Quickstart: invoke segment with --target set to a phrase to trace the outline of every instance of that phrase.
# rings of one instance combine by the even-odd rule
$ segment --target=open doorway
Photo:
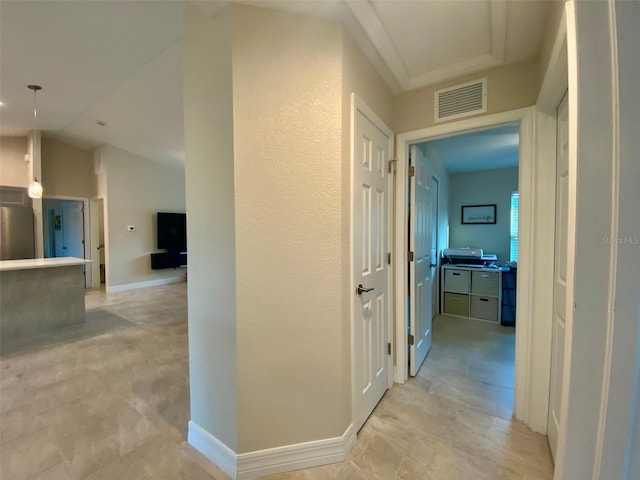
[[[397,187],[395,193],[395,240],[394,251],[398,266],[395,285],[396,298],[407,298],[408,292],[409,246],[408,229],[408,200],[410,176],[409,153],[413,146],[440,139],[510,125],[518,125],[519,136],[518,195],[518,239],[519,243],[517,289],[518,328],[515,335],[515,374],[513,410],[515,418],[524,422],[542,432],[546,430],[546,407],[548,400],[531,387],[544,361],[548,361],[545,348],[532,333],[533,316],[532,285],[538,285],[542,271],[533,269],[533,259],[538,251],[534,242],[534,223],[547,228],[548,218],[534,216],[534,160],[535,156],[534,109],[526,108],[436,126],[397,135]],[[432,152],[429,168],[439,179],[440,198],[438,208],[438,247],[440,251],[450,245],[450,227],[448,202],[449,194],[449,175],[442,163]],[[409,319],[408,302],[399,301],[395,305],[396,318],[395,329],[396,359],[395,382],[404,383],[410,374],[407,347],[407,323]],[[550,187],[547,183],[541,180],[545,187]],[[442,260],[438,254],[438,264]]]
[[[44,258],[69,257],[85,258],[84,219],[83,202],[78,200],[67,200],[44,198],[43,202],[44,222]]]
[[[87,225],[85,200],[81,199],[44,197],[43,202],[43,252],[45,258],[71,257],[82,258],[88,258],[86,249],[87,245],[86,238]],[[91,285],[90,273],[85,266],[85,288]]]
[[[104,200],[101,198],[93,198],[90,200],[91,220],[91,234],[92,254],[93,262],[91,266],[92,272],[92,288],[103,288],[106,284],[106,248],[105,229],[104,206]]]
[[[411,375],[419,375],[446,388],[452,382],[474,391],[486,393],[475,399],[468,397],[457,400],[479,403],[475,406],[494,411],[499,416],[511,418],[513,411],[515,376],[516,287],[518,246],[518,199],[520,124],[513,123],[421,142],[410,149],[410,202],[420,195],[421,180],[416,178],[422,161],[431,173],[435,169],[429,166],[439,162],[445,170],[448,189],[446,198],[437,200],[438,181],[434,173],[427,174],[431,192],[425,191],[423,203],[437,205],[417,219],[418,211],[409,206],[410,216],[408,236],[413,244],[410,254],[409,272],[419,271],[420,250],[431,254],[425,261],[424,277],[410,275],[408,291],[419,293],[421,283],[432,287],[431,304],[420,313],[420,299],[416,297],[416,306],[409,309],[409,326],[412,331],[424,323],[431,326],[431,350],[422,365],[423,356],[410,354],[408,369]],[[443,203],[447,211],[448,242],[439,248],[437,210],[438,203]],[[412,314],[426,316],[422,323],[418,317],[412,322]],[[419,351],[417,337],[414,346],[409,346]]]

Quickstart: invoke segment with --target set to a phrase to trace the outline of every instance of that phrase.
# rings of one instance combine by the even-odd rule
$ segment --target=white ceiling
[[[449,173],[455,173],[513,167],[517,167],[519,162],[519,124],[511,124],[503,126],[434,140],[421,144],[420,147],[426,154],[437,157],[442,163]]]
[[[24,135],[32,126],[32,95],[25,85],[36,82],[45,88],[38,95],[38,129],[84,148],[93,148],[103,143],[109,143],[147,158],[178,166],[184,163],[183,142],[181,40],[183,24],[183,3],[177,0],[123,2],[89,1],[2,1],[0,5],[0,99],[5,103],[0,109],[0,134],[5,135]],[[395,94],[497,65],[529,58],[537,54],[541,43],[550,2],[534,0],[369,0],[248,0],[243,3],[343,22]],[[230,2],[222,0],[200,0],[195,3],[211,16]],[[105,128],[96,124],[98,120],[106,122]]]

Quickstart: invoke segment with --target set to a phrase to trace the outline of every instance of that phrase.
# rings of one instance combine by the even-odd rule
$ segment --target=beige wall
[[[150,266],[150,254],[156,251],[156,226],[155,213],[159,211],[178,212],[185,212],[185,189],[183,172],[143,158],[106,144],[102,148],[102,167],[106,173],[106,203],[105,214],[108,225],[107,287],[111,287],[176,277],[184,277],[184,270],[163,270],[151,271]],[[136,229],[132,232],[127,231],[127,225],[134,225]]]
[[[564,11],[565,5],[565,0],[552,0],[548,16],[545,31],[538,56],[539,66],[539,73],[541,83],[546,71],[551,55],[553,47]]]
[[[0,185],[7,186],[23,187],[24,188],[28,187],[30,182],[29,175],[29,165],[25,160],[25,155],[28,151],[28,141],[27,137],[12,137],[2,136],[0,139]]]
[[[42,138],[41,145],[42,181],[45,195],[54,195],[84,197],[94,197],[97,191],[92,151],[80,149],[53,138]]]
[[[394,100],[394,119],[393,126],[396,133],[411,131],[434,126],[434,92],[443,88],[485,77],[487,78],[487,99],[488,109],[486,113],[477,116],[493,114],[534,105],[539,91],[540,83],[539,62],[537,58],[498,67],[418,90],[412,91],[396,96]],[[449,122],[438,122],[442,124]]]
[[[345,193],[342,189],[342,87],[341,28],[340,24],[236,4],[234,8],[233,55],[236,200],[237,297],[238,453],[340,436],[345,432],[351,420],[350,372],[345,353],[343,308],[342,241],[342,208]]]
[[[509,261],[510,243],[510,203],[511,193],[518,190],[518,167],[451,174],[450,179],[449,207],[450,231],[450,244],[452,248],[469,247],[475,247],[484,249],[485,253],[496,254],[498,258],[498,263],[503,264]],[[461,205],[479,205],[481,204],[497,204],[496,224],[478,225],[461,225]]]
[[[236,278],[233,125],[233,98],[231,68],[231,7],[211,20],[190,2],[185,2],[185,24],[183,42],[185,146],[185,162],[187,199],[189,270],[188,294],[191,420],[233,450],[237,451],[236,323]],[[254,283],[254,291],[264,286]]]
[[[392,118],[392,95],[340,24],[235,4],[211,20],[187,3],[185,34],[185,128],[187,201],[190,224],[190,254],[204,264],[201,271],[190,268],[189,279],[192,420],[238,453],[342,436],[351,422],[350,301],[349,271],[350,93],[354,91],[389,124]],[[200,277],[206,288],[192,289]],[[230,97],[233,101],[233,112],[228,111]],[[227,30],[232,25],[231,45]],[[231,58],[233,73],[227,68]],[[232,423],[237,420],[237,435]]]

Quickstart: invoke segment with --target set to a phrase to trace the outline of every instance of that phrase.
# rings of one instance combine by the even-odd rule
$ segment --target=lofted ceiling
[[[38,96],[38,129],[83,148],[93,148],[104,143],[109,143],[144,157],[180,167],[184,164],[183,135],[181,43],[183,23],[183,3],[178,0],[134,1],[23,1],[1,0],[0,6],[0,134],[5,135],[24,135],[33,126],[32,113],[33,95],[25,86],[36,82],[44,87]],[[242,3],[342,22],[395,94],[436,83],[490,67],[533,57],[539,52],[550,2],[533,0],[249,0]],[[195,0],[195,4],[211,16],[231,2],[214,0]]]
[[[519,162],[519,124],[511,124],[503,126],[447,137],[426,142],[420,145],[427,155],[435,156],[440,160],[447,171],[452,174],[465,172],[513,167],[517,167]]]

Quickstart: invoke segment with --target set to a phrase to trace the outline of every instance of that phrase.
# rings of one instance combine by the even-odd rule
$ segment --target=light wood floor
[[[221,479],[228,478],[184,442],[189,415],[188,358],[186,315],[186,284],[181,284],[114,294],[91,292],[85,301],[95,323],[89,327],[34,340],[30,347],[20,346],[0,357],[0,478],[13,480],[102,479]],[[513,329],[440,316],[434,323],[434,346],[417,377],[388,391],[358,435],[357,443],[344,463],[269,477],[275,479],[408,479],[445,480],[518,479],[539,480],[552,478],[552,463],[545,436],[535,434],[519,422],[512,421],[514,336]]]

